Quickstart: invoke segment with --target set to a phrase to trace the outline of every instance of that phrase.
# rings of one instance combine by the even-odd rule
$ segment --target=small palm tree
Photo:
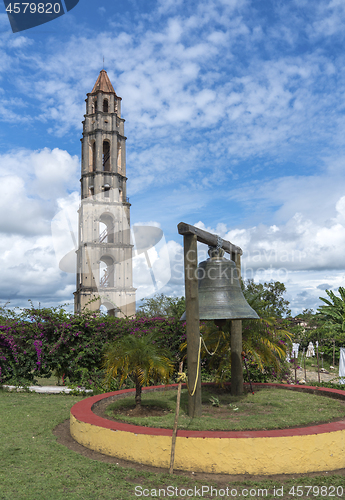
[[[291,344],[292,336],[288,331],[282,328],[276,329],[277,324],[275,318],[267,318],[254,321],[249,320],[244,322],[243,337],[243,348],[247,356],[258,365],[259,369],[263,370],[266,366],[270,366],[279,375],[283,367],[283,363],[286,358],[287,344]]]
[[[135,384],[136,388],[135,401],[137,407],[141,407],[141,400],[142,386],[148,384],[152,378],[155,382],[162,381],[168,383],[169,379],[173,372],[174,366],[172,362],[169,358],[169,354],[167,350],[159,347],[155,340],[154,335],[148,335],[136,336],[131,334],[123,337],[113,342],[109,347],[105,354],[103,366],[106,372],[106,381],[108,382],[115,377],[120,376],[120,384],[130,376],[134,377]]]
[[[332,290],[325,290],[330,299],[330,300],[320,297],[320,299],[327,305],[323,305],[318,308],[319,313],[323,314],[328,319],[332,321],[342,333],[345,331],[345,287],[339,287],[340,297],[337,297]]]

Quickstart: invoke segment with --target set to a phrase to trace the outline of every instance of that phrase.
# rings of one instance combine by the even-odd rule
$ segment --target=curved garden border
[[[193,431],[179,430],[177,434],[174,468],[187,471],[235,474],[282,474],[301,473],[336,470],[345,467],[345,419],[336,422],[299,428],[256,431]],[[151,428],[113,421],[98,416],[91,410],[95,405],[106,398],[110,401],[134,391],[135,388],[88,397],[72,407],[70,417],[70,431],[73,438],[81,445],[104,454],[148,465],[165,468],[169,467],[170,461],[172,429]],[[253,384],[257,387],[275,387],[290,390],[300,390],[345,400],[345,391],[325,388],[278,384]],[[177,387],[177,383],[169,386],[158,386],[142,388],[146,391],[160,390]]]

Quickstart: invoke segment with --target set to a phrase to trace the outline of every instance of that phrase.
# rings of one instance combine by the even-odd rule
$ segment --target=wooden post
[[[195,385],[196,377],[198,377],[195,393],[192,397],[189,393],[188,404],[188,415],[193,418],[201,416],[201,390],[200,359],[198,364],[198,356],[200,344],[199,313],[197,267],[198,267],[197,254],[197,236],[188,234],[184,236],[184,252],[186,312],[187,348],[188,387],[191,392]]]
[[[307,383],[307,378],[306,363],[306,357],[305,348],[303,348],[304,364],[305,380]]]
[[[242,320],[232,320],[231,325],[231,394],[234,396],[243,395],[243,379],[242,352]],[[232,253],[231,258],[235,261],[236,265],[238,279],[241,280],[241,257],[240,253]]]
[[[178,385],[177,400],[176,406],[175,419],[173,429],[172,442],[171,453],[170,466],[169,473],[173,475],[173,470],[175,454],[176,441],[177,433],[178,421],[180,406],[181,393],[182,385],[182,381],[180,380]],[[183,367],[183,362],[180,362],[179,367],[179,373],[182,373]]]

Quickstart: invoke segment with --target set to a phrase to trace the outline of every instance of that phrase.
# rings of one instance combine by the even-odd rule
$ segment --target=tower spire
[[[100,72],[100,73],[92,90],[91,94],[94,94],[98,92],[111,93],[115,94],[116,95],[115,91],[106,72],[103,68]]]

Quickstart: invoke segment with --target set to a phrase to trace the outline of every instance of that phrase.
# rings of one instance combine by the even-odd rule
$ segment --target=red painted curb
[[[172,430],[163,428],[152,428],[113,421],[100,417],[93,413],[92,409],[93,405],[102,400],[123,394],[134,392],[136,389],[128,389],[102,394],[87,398],[74,405],[71,409],[71,413],[78,421],[101,427],[110,429],[114,431],[123,431],[138,434],[168,436],[172,436]],[[298,436],[316,434],[327,433],[345,430],[345,419],[331,423],[322,424],[306,427],[285,429],[250,431],[194,431],[178,430],[178,436],[189,438],[250,438],[273,437]],[[341,399],[345,399],[345,391],[321,387],[290,385],[271,383],[254,383],[253,387],[275,387],[290,390],[294,390],[318,393]],[[144,392],[146,390],[150,391],[176,387],[179,384],[174,384],[167,386],[152,386],[143,388]],[[211,383],[202,385],[213,385]]]

